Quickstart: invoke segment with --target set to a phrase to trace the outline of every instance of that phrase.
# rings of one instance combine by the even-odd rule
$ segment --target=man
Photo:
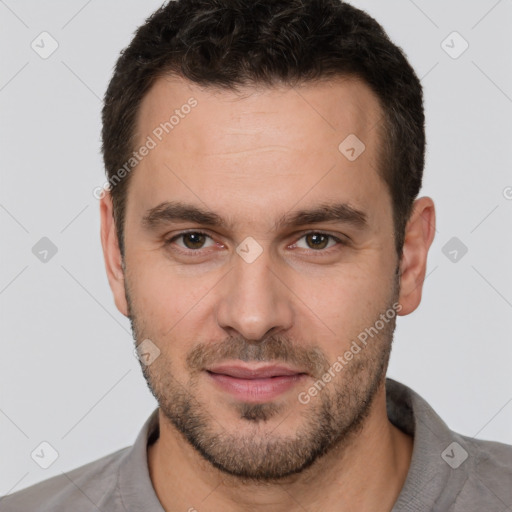
[[[421,84],[405,58],[372,18],[340,0],[179,0],[163,6],[141,27],[119,60],[105,97],[103,113],[103,153],[109,182],[101,198],[101,236],[108,278],[118,310],[130,318],[144,376],[159,404],[132,446],[2,499],[0,505],[4,511],[274,511],[503,511],[512,506],[512,447],[471,439],[452,432],[421,397],[405,386],[385,378],[397,316],[412,313],[420,303],[428,253],[435,231],[434,203],[429,197],[417,198],[422,182],[425,142]]]

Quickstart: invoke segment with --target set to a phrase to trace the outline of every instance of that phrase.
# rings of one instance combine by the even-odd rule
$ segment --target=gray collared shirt
[[[494,442],[477,440],[452,432],[427,403],[417,394],[407,387],[390,379],[386,380],[388,417],[393,424],[414,437],[413,455],[406,482],[391,512],[433,511],[438,512],[503,512],[512,510],[512,446]],[[164,512],[152,485],[147,464],[147,445],[153,443],[159,436],[157,407],[146,421],[134,444],[90,463],[17,492],[0,498],[0,512],[142,512]]]

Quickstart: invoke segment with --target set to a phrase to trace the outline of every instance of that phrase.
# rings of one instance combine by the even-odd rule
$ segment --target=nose
[[[231,335],[240,335],[250,341],[258,341],[270,336],[289,329],[293,322],[293,309],[291,301],[291,293],[278,276],[278,270],[272,268],[272,263],[265,250],[254,262],[248,263],[238,256],[235,259],[233,271],[228,273],[223,283],[217,310],[217,319],[218,325]]]

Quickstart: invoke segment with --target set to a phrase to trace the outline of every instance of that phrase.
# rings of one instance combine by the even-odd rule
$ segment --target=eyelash
[[[317,249],[319,250],[310,249],[309,251],[321,257],[323,255],[329,255],[333,249],[339,246],[345,246],[349,244],[346,241],[331,234],[316,230],[312,230],[303,233],[293,245],[306,236],[310,234],[315,234],[325,236],[334,241],[338,244],[327,249]],[[188,234],[196,234],[203,235],[213,240],[213,239],[208,233],[198,230],[192,230],[179,233],[164,241],[165,246],[171,245],[176,240]],[[202,249],[186,249],[178,248],[177,251],[187,256],[202,255]],[[307,249],[301,249],[304,250],[309,250]]]

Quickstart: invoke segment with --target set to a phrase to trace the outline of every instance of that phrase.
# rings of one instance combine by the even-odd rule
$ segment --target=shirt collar
[[[137,437],[133,446],[125,455],[119,466],[118,483],[118,490],[124,509],[128,512],[139,512],[143,510],[147,512],[165,512],[156,494],[150,478],[147,455],[147,446],[156,440],[159,434],[159,419],[158,414],[159,408],[157,407],[151,414],[144,424]]]
[[[442,453],[456,440],[464,443],[461,437],[451,431],[443,421],[423,398],[405,385],[388,378],[386,379],[387,407],[388,418],[393,424],[414,438],[412,458],[406,480],[399,496],[391,512],[447,511],[453,503],[464,482],[467,478],[466,467],[461,467],[453,470],[442,457]]]
[[[391,512],[403,512],[447,510],[446,505],[451,502],[467,477],[465,470],[453,471],[442,458],[441,453],[456,439],[463,441],[451,431],[425,400],[405,385],[388,378],[386,382],[387,402],[387,411],[390,421],[399,429],[414,437],[413,453],[411,463],[404,486]],[[152,443],[158,438],[159,432],[158,408],[156,408],[147,419],[138,435],[134,444],[126,453],[120,463],[118,476],[119,496],[127,512],[136,512],[142,510],[149,512],[165,512],[157,497],[150,478],[147,457],[147,445]]]

